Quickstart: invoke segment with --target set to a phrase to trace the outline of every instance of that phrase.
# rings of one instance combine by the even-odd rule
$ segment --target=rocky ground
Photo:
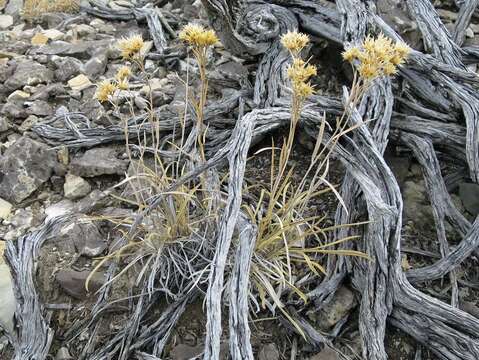
[[[52,356],[59,360],[74,359],[76,349],[62,347],[62,337],[72,324],[82,318],[94,304],[93,291],[102,285],[101,271],[93,277],[89,293],[84,286],[86,278],[95,264],[95,258],[105,254],[117,229],[105,218],[116,215],[128,216],[132,210],[113,198],[105,197],[104,191],[123,179],[130,165],[122,142],[80,149],[52,146],[31,130],[37,125],[67,112],[82,112],[96,126],[107,126],[121,121],[111,109],[100,104],[95,98],[96,84],[103,79],[112,77],[123,63],[115,44],[117,40],[132,33],[141,33],[148,39],[144,24],[104,20],[81,13],[65,14],[47,14],[33,22],[25,22],[20,15],[19,1],[0,1],[0,253],[6,241],[13,241],[40,225],[48,218],[67,213],[82,214],[82,209],[94,207],[93,216],[76,215],[57,233],[52,236],[41,250],[37,281],[43,301],[51,315],[55,336]],[[433,216],[419,166],[410,160],[409,154],[391,144],[387,158],[400,183],[405,202],[404,251],[403,267],[407,268],[426,265],[440,256],[433,223]],[[189,60],[178,41],[178,57],[167,62],[147,58],[144,67],[154,75],[149,89],[138,83],[133,96],[135,111],[142,112],[150,95],[155,107],[180,103],[184,96],[184,89],[180,81],[185,75]],[[288,359],[292,347],[297,346],[299,358],[318,360],[336,360],[338,355],[327,350],[317,353],[298,339],[289,336],[277,323],[259,316],[253,323],[253,344],[259,360]],[[338,346],[360,359],[361,347],[354,319],[357,315],[358,302],[353,291],[345,285],[340,289],[331,305],[308,315],[318,329],[329,330],[349,313],[351,325],[345,327]],[[202,305],[200,301],[191,307],[175,330],[169,348],[169,359],[189,359],[201,353],[205,322]],[[325,45],[318,49],[318,91],[323,94],[338,94],[341,85],[348,82],[348,70],[339,64],[340,50]],[[238,62],[224,49],[219,48],[212,72],[212,98],[221,96],[221,79],[225,77],[235,78],[238,84],[250,82],[253,64]],[[461,267],[460,296],[464,310],[479,316],[479,273],[472,260]],[[162,6],[175,31],[179,25],[198,19],[206,23],[206,17],[199,2],[176,0]],[[8,330],[13,327],[14,298],[6,264],[0,260],[0,324]],[[464,183],[452,190],[457,207],[471,220],[479,214],[479,186]],[[415,343],[402,333],[391,330],[387,341],[391,359],[396,360],[414,359],[417,349]],[[115,287],[118,310],[104,327],[103,334],[111,334],[122,326],[122,309],[129,304],[125,299],[133,280],[125,276]],[[436,281],[420,285],[422,290],[445,301],[449,298],[450,288],[448,281]],[[388,15],[405,29],[413,46],[421,46],[416,26],[407,22],[406,14],[397,12]],[[267,155],[260,155],[251,161],[247,169],[247,177],[253,181],[260,180],[269,160]],[[453,1],[442,1],[440,15],[451,23],[458,15]],[[468,29],[466,44],[479,44],[479,17]],[[300,139],[293,160],[302,165],[310,150]],[[0,359],[8,359],[11,353],[6,337],[0,335]],[[118,0],[107,3],[114,9],[131,7],[135,0]],[[336,204],[332,201],[317,205],[332,215]],[[338,164],[331,176],[340,183],[342,171]],[[445,174],[455,170],[444,166]],[[449,234],[456,233],[451,226]]]

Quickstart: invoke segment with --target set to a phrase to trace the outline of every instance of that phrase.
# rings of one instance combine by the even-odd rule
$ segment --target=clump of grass
[[[201,86],[199,95],[197,100],[193,100],[193,104],[195,108],[197,124],[197,132],[198,130],[197,141],[200,155],[203,161],[205,160],[204,143],[204,139],[205,135],[204,130],[204,109],[206,105],[208,89],[207,64],[207,50],[219,42],[218,38],[213,30],[209,30],[199,25],[193,24],[187,24],[182,30],[179,35],[179,38],[190,46],[193,54],[198,64]]]
[[[302,50],[309,44],[309,39],[306,35],[295,32],[289,32],[282,37],[282,44],[290,52],[292,61],[287,71],[291,86],[291,118],[289,132],[279,151],[279,158],[273,143],[272,147],[270,181],[269,187],[261,187],[254,207],[247,206],[243,207],[257,227],[257,233],[250,277],[254,294],[252,298],[259,296],[260,304],[272,310],[278,308],[301,334],[301,329],[288,314],[281,299],[281,294],[286,290],[295,294],[306,302],[307,298],[300,284],[301,273],[305,276],[327,274],[321,263],[325,255],[355,256],[367,258],[366,254],[357,251],[337,249],[337,245],[357,238],[353,237],[331,240],[330,234],[339,227],[325,225],[326,215],[310,214],[308,210],[313,202],[320,202],[325,193],[333,192],[340,203],[345,204],[332,184],[328,182],[329,157],[335,145],[341,136],[352,129],[346,129],[349,116],[347,111],[338,119],[336,128],[324,147],[322,143],[327,121],[323,117],[309,165],[300,181],[293,181],[294,167],[289,164],[295,135],[305,103],[315,91],[309,79],[317,74],[317,68],[301,57]],[[358,82],[353,91],[358,94]],[[360,224],[341,225],[347,227]],[[253,193],[248,188],[246,192]]]
[[[137,155],[134,159],[129,141],[128,116],[124,117],[126,149],[131,165],[132,173],[117,186],[127,186],[128,192],[123,197],[115,196],[118,200],[135,208],[140,212],[145,211],[142,221],[133,233],[122,231],[128,242],[100,260],[88,278],[86,287],[95,272],[109,260],[121,261],[127,259],[126,265],[115,277],[112,281],[139,265],[138,280],[147,277],[150,291],[159,283],[161,288],[171,295],[175,288],[180,292],[185,288],[184,284],[193,282],[205,272],[208,265],[206,254],[212,253],[202,248],[210,245],[206,235],[215,223],[216,209],[211,206],[204,181],[190,181],[183,184],[174,191],[169,191],[172,185],[182,178],[189,167],[191,159],[183,154],[184,138],[184,122],[180,122],[182,135],[179,144],[172,142],[165,143],[160,132],[160,121],[157,117],[150,98],[145,125],[149,126],[148,133],[139,131],[135,147]],[[137,35],[132,35],[119,41],[117,45],[124,60],[137,66],[123,66],[119,68],[114,78],[105,80],[98,85],[96,97],[100,102],[111,104],[117,114],[121,114],[118,99],[119,90],[129,91],[129,82],[131,78],[142,81],[150,77],[144,68],[143,39]],[[184,31],[191,35],[182,36],[193,48],[201,68],[200,77],[203,85],[195,109],[199,124],[198,139],[203,138],[201,133],[204,107],[206,102],[207,90],[206,63],[206,49],[218,40],[210,31],[200,28],[187,26]],[[166,160],[161,157],[164,144],[177,150],[178,156]],[[120,228],[129,228],[132,223],[130,219],[106,218]],[[126,95],[127,104],[132,116],[134,105],[131,99]],[[160,202],[151,209],[151,198],[160,196]],[[203,161],[204,157],[203,141],[198,141]]]
[[[72,13],[79,11],[80,4],[80,0],[24,0],[23,11],[22,15],[25,19],[32,20],[41,16],[47,13],[53,13],[57,12]]]

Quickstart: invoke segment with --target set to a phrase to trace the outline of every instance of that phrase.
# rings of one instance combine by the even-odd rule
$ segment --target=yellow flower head
[[[281,37],[281,42],[283,46],[287,49],[293,54],[297,54],[309,43],[310,39],[306,34],[300,33],[296,31],[289,31]]]
[[[184,41],[193,46],[201,47],[203,48],[215,45],[219,40],[214,30],[206,30],[203,26],[194,24],[187,24],[182,30],[179,35],[179,38]]]
[[[128,90],[129,88],[129,83],[127,78],[122,78],[124,79],[120,79],[117,81],[117,85],[118,89],[123,90]]]
[[[127,60],[132,59],[139,55],[141,50],[144,45],[144,41],[141,35],[131,35],[130,37],[122,39],[118,41],[118,48],[120,49],[122,57]]]
[[[312,85],[308,82],[309,83],[298,83],[294,85],[294,90],[295,92],[300,98],[305,99],[314,94],[314,89]]]
[[[293,62],[288,68],[287,72],[288,76],[291,81],[294,94],[300,98],[304,99],[310,96],[315,92],[309,81],[309,79],[317,74],[317,70],[315,66],[309,64],[303,60],[299,58],[294,57]]]
[[[361,77],[368,80],[372,80],[380,76],[380,69],[377,64],[363,63],[359,65],[358,70],[359,73]]]
[[[291,81],[296,82],[305,82],[309,80],[313,76],[317,75],[317,70],[315,66],[308,64],[303,60],[298,58],[294,58],[292,63],[289,67],[287,71],[289,77]]]
[[[343,59],[349,62],[351,62],[360,58],[361,52],[358,47],[352,47],[342,53],[342,55]]]
[[[124,79],[128,79],[131,75],[131,71],[130,67],[126,66],[123,66],[119,68],[116,75],[116,79],[119,81]]]
[[[113,95],[117,88],[110,80],[104,80],[98,85],[96,94],[95,95],[96,99],[101,102],[105,102],[108,101],[110,96]]]
[[[378,77],[385,76],[390,76],[397,73],[397,66],[403,63],[406,59],[410,52],[410,48],[405,43],[395,43],[390,39],[381,34],[377,38],[367,37],[359,47],[352,47],[343,53],[343,58],[348,61],[352,62],[355,60],[359,60],[358,72],[361,77],[366,80],[372,80]]]

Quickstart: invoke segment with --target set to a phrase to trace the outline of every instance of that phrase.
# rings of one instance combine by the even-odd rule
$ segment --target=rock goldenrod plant
[[[102,103],[113,106],[114,113],[122,118],[125,132],[126,152],[130,161],[129,175],[116,187],[127,187],[123,194],[113,196],[123,203],[133,207],[139,212],[149,209],[133,232],[122,231],[127,241],[99,261],[85,283],[87,288],[91,278],[107,261],[124,262],[124,267],[111,281],[130,271],[137,277],[137,281],[148,281],[148,291],[154,292],[153,284],[158,285],[173,296],[174,291],[183,292],[187,284],[195,281],[194,277],[203,274],[208,265],[208,258],[203,255],[212,252],[201,249],[210,243],[203,237],[214,227],[216,209],[211,207],[211,202],[203,201],[207,197],[203,181],[192,180],[184,183],[172,191],[168,191],[178,180],[182,178],[190,167],[189,158],[183,155],[184,135],[178,144],[174,142],[164,142],[160,130],[160,122],[153,108],[150,89],[149,109],[145,115],[145,122],[137,131],[136,145],[130,145],[130,137],[128,121],[134,114],[134,106],[130,92],[130,79],[141,82],[147,82],[150,76],[144,68],[144,41],[140,36],[134,35],[120,40],[117,45],[124,60],[136,66],[121,66],[113,78],[102,81],[97,87],[96,98]],[[107,220],[116,225],[121,229],[130,228],[133,219],[107,217],[100,220]],[[164,146],[169,146],[171,150],[178,150],[178,156],[174,157],[162,158]],[[130,109],[128,115],[122,115],[119,104],[120,93]],[[152,208],[151,199],[156,196],[160,196],[160,201]],[[206,99],[206,90],[201,103],[203,107]],[[211,43],[208,40],[200,40],[199,44]],[[136,151],[133,157],[132,146]]]
[[[259,301],[263,308],[279,309],[301,334],[301,329],[287,312],[280,296],[285,291],[293,292],[306,302],[307,296],[297,281],[303,276],[308,276],[308,272],[318,275],[326,272],[321,264],[322,256],[326,254],[366,256],[359,252],[333,249],[334,245],[353,239],[352,237],[328,242],[328,234],[336,228],[324,225],[325,215],[309,214],[309,207],[314,199],[318,199],[327,192],[335,189],[327,182],[327,159],[320,162],[324,155],[324,149],[321,149],[322,136],[326,122],[324,118],[318,135],[309,168],[300,181],[293,181],[294,167],[289,164],[295,135],[305,102],[315,92],[310,79],[317,74],[316,67],[301,58],[301,52],[309,44],[309,39],[306,35],[296,32],[289,32],[282,37],[282,44],[290,52],[292,60],[287,72],[291,87],[291,120],[288,134],[280,150],[279,160],[273,145],[271,164],[270,185],[261,188],[256,198],[256,206],[243,206],[245,211],[257,228],[257,233],[250,276],[254,298],[259,296]],[[253,189],[246,188],[245,193],[255,194]]]
[[[208,80],[206,68],[207,64],[207,50],[219,42],[218,38],[213,30],[209,30],[199,25],[193,24],[188,24],[180,31],[179,38],[190,46],[193,54],[198,64],[201,86],[198,100],[193,101],[195,109],[197,121],[197,142],[200,154],[203,161],[205,160],[204,143],[204,139],[205,135],[203,127],[204,127],[204,109],[206,105],[208,89]]]

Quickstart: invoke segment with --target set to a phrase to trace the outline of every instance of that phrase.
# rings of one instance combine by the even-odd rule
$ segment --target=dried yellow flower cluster
[[[219,40],[214,30],[206,30],[203,26],[194,24],[187,24],[182,30],[179,35],[179,38],[189,44],[200,48],[204,48],[215,45]]]
[[[358,72],[361,77],[366,80],[372,80],[378,77],[393,75],[397,73],[397,66],[403,63],[407,58],[411,50],[405,43],[399,42],[395,43],[381,34],[377,38],[367,37],[359,47],[353,47],[345,51],[342,55],[345,60],[352,63],[359,61]]]
[[[317,71],[316,67],[307,63],[303,60],[299,58],[294,58],[292,63],[289,67],[287,71],[289,77],[292,83],[294,93],[303,99],[310,96],[315,92],[309,80],[313,76],[317,75]]]
[[[289,31],[281,37],[281,42],[284,47],[289,50],[293,58],[293,62],[288,68],[287,73],[290,80],[291,80],[294,96],[297,96],[301,101],[313,94],[314,90],[309,80],[313,76],[317,75],[317,70],[315,66],[309,64],[302,59],[301,59],[299,55],[301,51],[309,42],[309,37],[306,35],[295,31],[293,32]]]
[[[101,102],[105,102],[109,100],[111,96],[115,93],[116,90],[129,90],[129,78],[132,73],[130,67],[126,66],[121,66],[118,70],[115,76],[115,81],[109,80],[105,80],[101,82],[98,86],[97,91],[95,95],[96,99]]]
[[[123,59],[128,60],[134,59],[139,56],[144,45],[144,41],[141,35],[131,35],[130,37],[122,39],[118,41],[118,48],[120,49]]]
[[[310,41],[309,37],[305,34],[299,33],[295,31],[289,31],[281,37],[281,41],[282,45],[292,53],[295,58],[300,52]]]
[[[95,95],[96,99],[101,102],[105,102],[109,100],[110,96],[112,96],[117,89],[117,87],[112,81],[108,80],[103,80],[98,86],[97,91]]]
[[[122,90],[126,90],[129,88],[129,84],[128,80],[131,75],[131,69],[127,66],[122,66],[117,72],[116,77],[117,85],[118,89]]]

